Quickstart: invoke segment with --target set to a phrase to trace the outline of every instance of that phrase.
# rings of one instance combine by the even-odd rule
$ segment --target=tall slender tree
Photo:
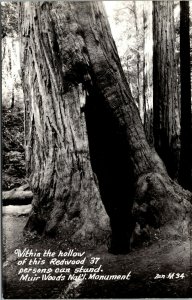
[[[182,186],[187,189],[192,190],[192,139],[191,102],[191,89],[190,66],[190,46],[189,23],[189,1],[181,1],[180,4],[180,67],[181,89],[181,151],[180,162],[179,177],[179,181]]]
[[[141,66],[140,58],[140,54],[139,49],[137,49],[136,60],[137,70],[136,75],[137,73],[137,101],[140,114],[141,116],[142,106],[141,102],[140,87],[141,85],[140,80],[140,64]],[[133,11],[135,27],[136,37],[136,44],[139,45],[139,34],[138,21],[137,12],[136,1],[133,1]]]
[[[171,1],[153,1],[153,40],[154,44],[153,61],[153,100],[154,120],[153,124],[154,132],[154,144],[156,150],[165,163],[169,175],[173,178],[177,178],[178,174],[180,145],[179,137],[180,133],[180,127],[178,105],[177,77],[176,74],[175,51],[175,36],[173,2]]]
[[[152,2],[150,1],[147,2],[143,1],[143,48],[144,52],[143,59],[143,112],[144,128],[146,136],[148,143],[152,146],[154,142],[153,135],[153,63],[152,65],[153,59],[153,41],[152,18]]]

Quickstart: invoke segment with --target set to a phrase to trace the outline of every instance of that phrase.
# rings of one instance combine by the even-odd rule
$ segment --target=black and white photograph
[[[81,299],[192,298],[191,232],[192,196],[192,1],[96,1],[64,0],[60,1],[1,1],[1,64],[2,78],[1,82],[2,182],[2,299]]]

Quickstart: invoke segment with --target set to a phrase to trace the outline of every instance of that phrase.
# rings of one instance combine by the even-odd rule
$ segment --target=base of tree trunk
[[[185,190],[175,182],[168,177],[159,173],[149,173],[140,177],[137,183],[136,199],[134,204],[133,215],[137,224],[137,232],[133,234],[136,238],[144,236],[148,239],[153,235],[161,231],[161,236],[166,238],[172,236],[179,236],[183,238],[188,238],[190,235],[190,224],[192,208],[191,202],[192,200],[192,196],[190,192]]]
[[[118,219],[118,225],[114,223],[112,217],[109,224],[109,219],[102,203],[96,198],[89,203],[82,202],[82,206],[74,209],[68,210],[67,214],[61,215],[60,212],[63,211],[63,204],[59,203],[55,204],[55,208],[52,210],[51,217],[47,223],[44,211],[41,217],[39,212],[35,208],[35,196],[33,202],[33,208],[24,231],[28,237],[44,234],[51,236],[55,236],[63,234],[65,238],[69,239],[73,242],[89,247],[95,247],[100,244],[105,244],[109,246],[109,252],[115,254],[125,254],[129,252],[133,246],[142,244],[143,242],[155,240],[158,235],[162,238],[179,237],[186,240],[190,235],[190,223],[192,207],[190,203],[192,199],[191,193],[183,189],[175,182],[167,176],[151,172],[140,177],[136,185],[136,193],[132,213],[126,211],[122,219]],[[97,216],[99,211],[99,219]],[[110,230],[110,224],[112,231]]]
[[[55,201],[52,203],[45,203],[40,205],[39,194],[34,194],[32,205],[32,210],[27,223],[24,229],[24,236],[33,237],[37,235],[42,235],[55,236],[63,234],[65,236],[75,243],[90,246],[107,243],[111,232],[109,222],[109,218],[102,203],[98,189],[94,180],[94,178],[90,178],[87,172],[79,183],[77,175],[72,178],[70,189],[71,197],[62,201]]]

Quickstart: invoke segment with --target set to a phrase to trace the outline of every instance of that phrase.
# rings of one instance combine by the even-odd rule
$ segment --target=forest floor
[[[55,251],[73,249],[79,249],[76,245],[69,244],[69,241],[48,238],[27,240],[23,237],[22,231],[27,219],[26,215],[11,212],[3,215],[3,244],[4,248],[3,259],[3,265],[4,299],[25,299],[29,298],[36,299],[89,298],[179,298],[192,297],[190,249],[190,239],[186,240],[171,239],[167,240],[159,239],[147,246],[132,250],[128,255],[115,255],[109,254],[106,247],[98,247],[98,249],[85,249],[87,261],[92,257],[99,257],[102,265],[103,274],[128,274],[131,270],[131,275],[130,280],[96,280],[72,281],[42,281],[40,280],[35,282],[19,281],[19,277],[18,273],[19,267],[17,263],[19,259],[14,252],[18,248],[22,250],[26,248],[36,251],[48,250]],[[165,275],[165,278],[155,279],[156,274]],[[173,279],[168,279],[169,273],[175,273]],[[185,275],[177,279],[178,275],[177,273]],[[28,207],[24,208],[25,213]],[[47,265],[42,267],[51,267]],[[82,251],[81,247],[78,251]]]

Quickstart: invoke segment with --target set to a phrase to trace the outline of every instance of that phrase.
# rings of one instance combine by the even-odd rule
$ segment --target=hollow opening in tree
[[[85,114],[88,135],[91,163],[93,170],[97,177],[102,201],[109,216],[112,232],[111,251],[116,252],[123,251],[127,252],[129,249],[129,241],[133,230],[134,224],[131,213],[133,202],[133,175],[130,166],[128,151],[126,144],[121,131],[109,108],[105,103],[104,99],[100,93],[94,89],[90,89],[88,93],[86,101]]]

